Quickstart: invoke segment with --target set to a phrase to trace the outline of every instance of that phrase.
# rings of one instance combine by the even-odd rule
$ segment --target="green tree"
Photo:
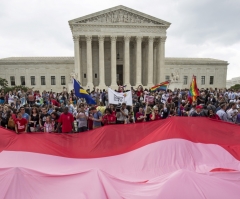
[[[0,78],[0,87],[7,87],[8,85],[8,81],[6,79]]]
[[[19,86],[15,86],[9,87],[8,86],[1,88],[3,89],[5,93],[10,91],[17,90],[15,91],[21,90],[25,91],[25,92],[30,89],[30,88],[20,85]]]
[[[240,84],[236,84],[233,86],[229,88],[231,89],[235,91],[236,91],[240,90]]]

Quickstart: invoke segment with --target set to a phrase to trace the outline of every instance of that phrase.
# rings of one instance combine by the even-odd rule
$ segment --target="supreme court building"
[[[225,88],[226,84],[226,79],[228,62],[209,58],[165,58],[165,43],[167,40],[167,30],[170,26],[170,23],[124,6],[118,6],[95,13],[68,21],[71,29],[74,43],[74,57],[13,57],[0,59],[0,77],[7,79],[12,84],[18,85],[24,83],[26,86],[41,90],[48,90],[52,89],[58,91],[65,85],[70,87],[71,77],[74,77],[80,81],[83,87],[92,89],[94,86],[102,89],[107,87],[116,88],[118,84],[137,87],[139,85],[146,87],[150,87],[161,82],[174,78],[175,85],[179,88],[188,88],[193,74],[197,76],[197,80],[200,88],[211,87]]]

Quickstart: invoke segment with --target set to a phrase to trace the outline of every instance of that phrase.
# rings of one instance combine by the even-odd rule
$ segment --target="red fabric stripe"
[[[125,153],[149,144],[162,140],[174,138],[182,138],[197,143],[216,144],[221,146],[234,156],[236,159],[240,160],[240,127],[236,125],[215,120],[204,118],[173,117],[168,119],[154,122],[150,122],[138,124],[118,125],[107,126],[84,133],[74,134],[52,134],[46,133],[24,134],[18,135],[5,129],[0,129],[0,151],[4,150],[15,151],[26,151],[75,158],[92,158],[110,156]]]
[[[220,172],[218,171],[223,172],[228,172],[237,171],[237,170],[225,168],[217,168],[213,169],[209,172]]]

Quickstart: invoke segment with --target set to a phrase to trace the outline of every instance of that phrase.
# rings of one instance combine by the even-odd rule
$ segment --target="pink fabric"
[[[64,199],[69,198],[73,199],[86,198],[112,198],[116,199],[121,198],[135,199],[148,198],[181,198],[188,199],[213,198],[224,199],[228,198],[235,199],[239,198],[240,194],[240,161],[233,157],[229,152],[219,145],[211,144],[196,143],[186,140],[177,138],[158,141],[129,152],[118,155],[99,158],[91,158],[87,159],[62,157],[50,155],[19,151],[4,151],[0,153],[0,198],[9,199],[17,198],[22,199],[34,198],[35,199],[51,198]],[[224,172],[209,172],[217,168],[223,168],[230,171]]]

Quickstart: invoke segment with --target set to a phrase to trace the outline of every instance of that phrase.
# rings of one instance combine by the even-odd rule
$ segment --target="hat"
[[[196,105],[196,109],[202,109],[202,106],[198,105],[197,107]]]

